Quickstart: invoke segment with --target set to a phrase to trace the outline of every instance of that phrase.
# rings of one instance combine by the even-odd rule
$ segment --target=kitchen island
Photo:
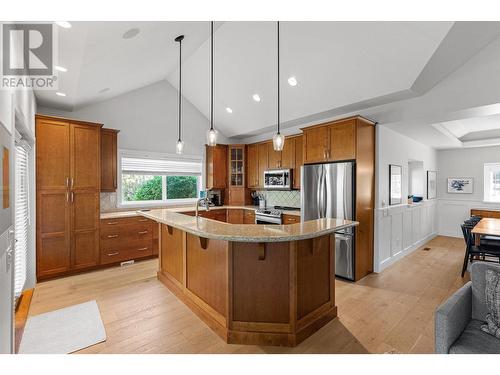
[[[337,316],[337,308],[335,304],[334,232],[359,224],[351,221],[336,219],[322,219],[287,225],[230,224],[200,217],[193,217],[174,209],[158,209],[138,212],[144,217],[157,221],[160,226],[159,265],[158,278],[164,284],[227,343],[295,346]]]

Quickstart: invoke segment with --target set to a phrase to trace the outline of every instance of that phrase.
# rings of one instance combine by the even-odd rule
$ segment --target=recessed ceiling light
[[[123,40],[124,39],[131,39],[138,35],[140,31],[140,29],[138,28],[132,28],[128,30],[122,35]]]
[[[66,95],[65,93],[60,92],[56,92],[56,95],[63,97],[67,96]]]
[[[258,94],[254,94],[252,97],[254,101],[259,102],[261,101],[261,99],[259,95]]]
[[[288,82],[290,86],[296,86],[297,84],[297,79],[293,76],[288,78]]]
[[[227,113],[232,113],[233,111],[230,107],[226,107],[225,109]]]
[[[56,21],[55,23],[59,26],[63,28],[71,28],[72,26],[69,22],[65,21]]]
[[[62,72],[67,72],[67,68],[60,66],[57,65],[53,68],[55,68],[55,70]]]

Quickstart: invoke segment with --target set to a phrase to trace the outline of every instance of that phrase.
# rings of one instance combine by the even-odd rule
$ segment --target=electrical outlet
[[[120,265],[122,266],[126,266],[134,264],[136,262],[133,260],[128,260],[130,261],[121,262]]]

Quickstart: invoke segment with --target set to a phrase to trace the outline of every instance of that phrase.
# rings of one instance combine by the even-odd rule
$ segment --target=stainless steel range
[[[270,208],[266,208],[264,209],[257,209],[255,212],[255,223],[258,224],[273,224],[278,225],[282,224],[282,211],[278,209]]]

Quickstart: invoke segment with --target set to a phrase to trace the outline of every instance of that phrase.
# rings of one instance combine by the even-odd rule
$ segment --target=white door
[[[14,175],[14,150],[12,137],[0,123],[0,353],[13,353],[13,321],[14,315],[13,302],[14,298],[13,287],[13,235]],[[8,166],[9,173],[5,173],[4,166]],[[8,185],[6,184],[5,179],[8,174]],[[5,186],[8,186],[8,193],[6,190]]]

